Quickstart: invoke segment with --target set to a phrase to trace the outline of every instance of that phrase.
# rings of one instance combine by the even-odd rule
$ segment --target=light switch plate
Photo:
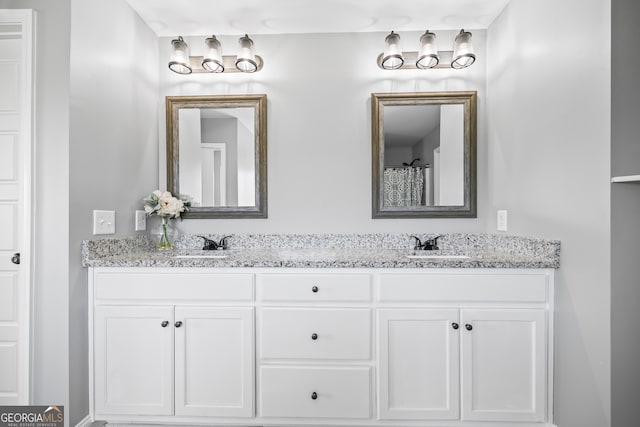
[[[135,231],[142,231],[146,230],[146,214],[144,210],[136,210],[135,213]]]
[[[93,234],[96,235],[115,234],[115,211],[97,210],[93,210]]]
[[[497,213],[497,231],[504,231],[506,232],[508,228],[507,220],[508,216],[507,214],[507,210],[498,210]]]

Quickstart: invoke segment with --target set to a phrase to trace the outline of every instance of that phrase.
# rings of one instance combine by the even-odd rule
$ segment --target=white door
[[[464,420],[515,421],[544,421],[545,408],[546,366],[546,352],[545,313],[542,309],[502,310],[461,310],[463,411],[461,416]]]
[[[0,10],[0,405],[29,404],[29,366],[30,272],[31,268],[29,243],[31,236],[31,179],[32,73],[32,10]]]
[[[382,309],[377,312],[379,332],[378,342],[379,350],[379,418],[393,420],[459,419],[459,338],[458,309]]]
[[[198,308],[176,307],[175,316],[176,327],[175,332],[175,415],[217,416],[224,417],[252,417],[254,413],[253,397],[254,393],[253,379],[254,375],[254,317],[253,308]]]
[[[95,414],[169,415],[173,414],[173,363],[173,341],[175,325],[173,318],[173,307],[105,306],[100,306],[94,311],[95,363]]]

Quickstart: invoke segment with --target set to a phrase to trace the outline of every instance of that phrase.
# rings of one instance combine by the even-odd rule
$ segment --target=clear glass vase
[[[161,221],[157,229],[153,234],[153,239],[155,243],[158,250],[168,250],[172,248],[172,245],[175,239],[175,230],[172,224],[171,219],[167,216],[160,216]]]

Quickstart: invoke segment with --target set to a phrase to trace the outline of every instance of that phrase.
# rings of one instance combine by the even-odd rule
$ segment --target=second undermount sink
[[[415,253],[413,254],[406,255],[407,258],[412,259],[427,259],[425,260],[434,259],[469,259],[470,257],[466,255],[446,254],[434,254],[430,253],[420,254]]]

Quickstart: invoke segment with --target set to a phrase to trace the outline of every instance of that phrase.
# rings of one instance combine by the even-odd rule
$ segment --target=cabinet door
[[[544,421],[546,376],[546,323],[545,311],[541,309],[503,310],[461,310],[463,412],[461,417],[465,420],[516,421]]]
[[[134,307],[100,306],[95,309],[95,329],[94,334],[95,346],[95,412],[100,414],[171,415],[173,410],[173,307]]]
[[[254,412],[253,406],[254,386],[254,347],[253,308],[194,308],[176,307],[175,312],[176,325],[181,325],[175,329],[176,351],[175,388],[176,386],[175,410],[177,415],[220,416],[225,417],[252,417]]]
[[[459,328],[457,324],[459,315],[457,309],[434,310],[428,309],[380,309],[377,313],[379,335],[378,339],[379,381],[379,419],[406,420],[459,419]]]

